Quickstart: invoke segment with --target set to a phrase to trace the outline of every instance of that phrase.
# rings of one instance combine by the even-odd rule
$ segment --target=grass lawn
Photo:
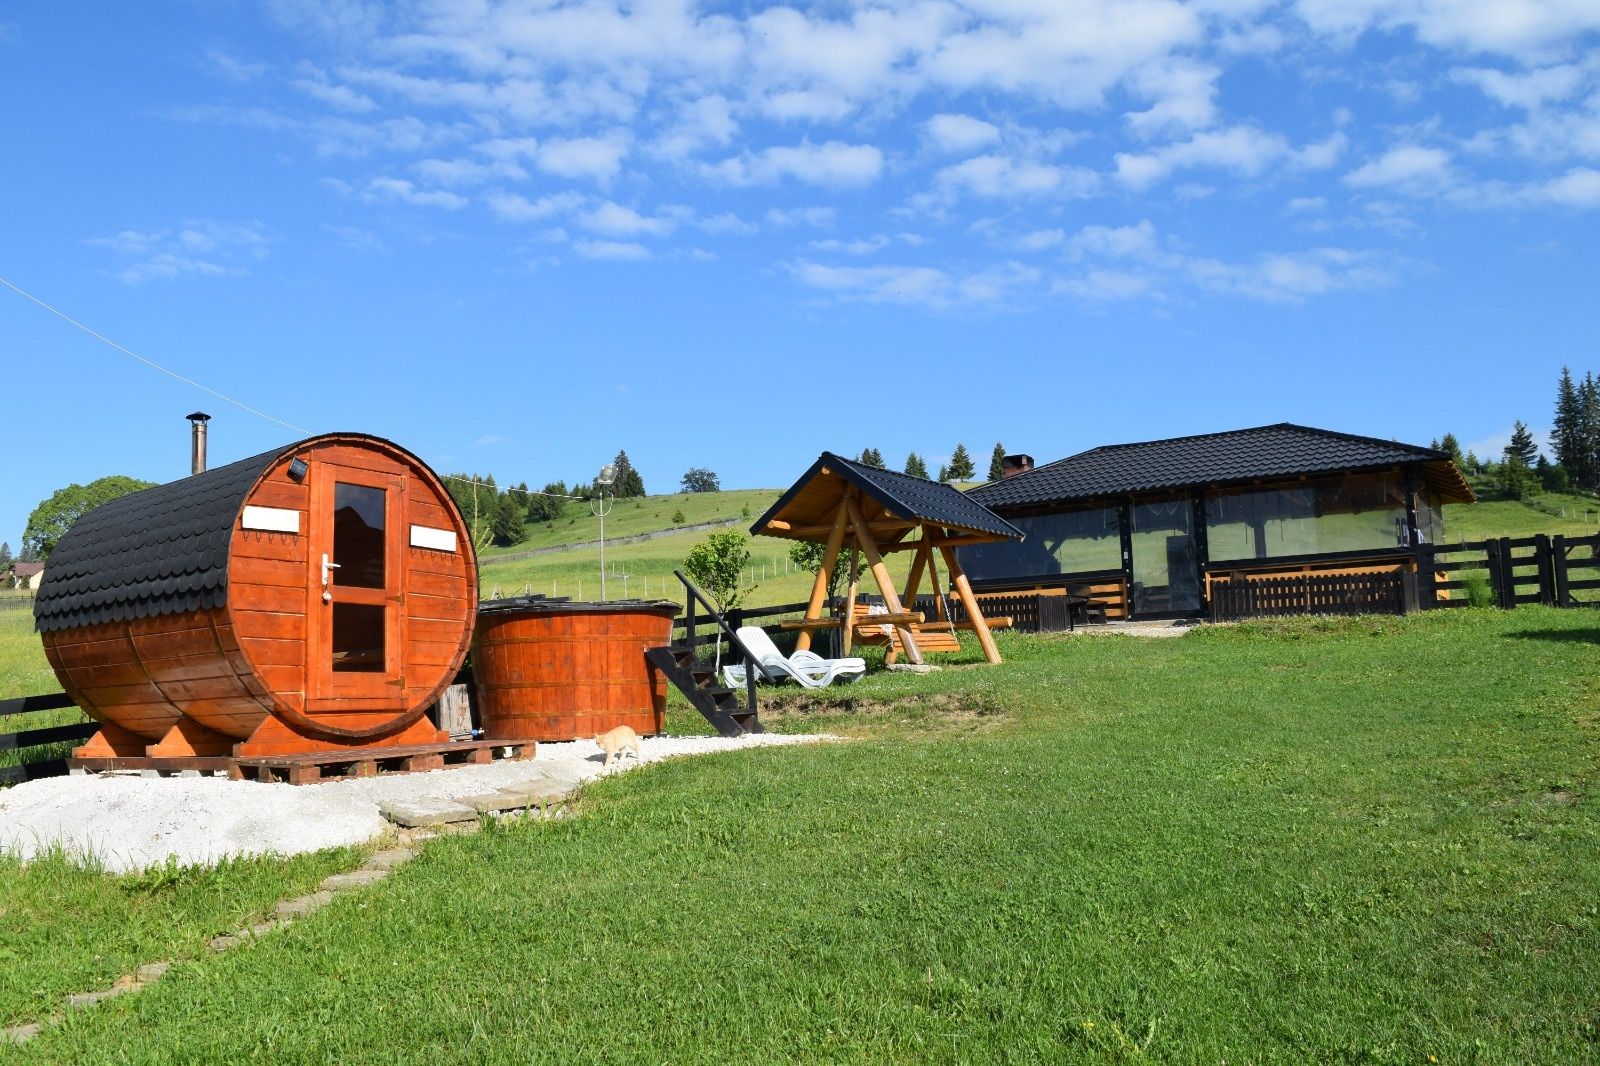
[[[389,879],[253,946],[187,963],[149,992],[83,1012],[27,1049],[52,1060],[527,1061],[837,1061],[1570,1062],[1592,1060],[1599,1035],[1600,807],[1596,800],[1600,683],[1600,620],[1590,613],[1525,607],[1514,612],[1458,611],[1396,619],[1302,620],[1203,630],[1175,640],[1000,635],[1008,663],[919,677],[881,674],[818,699],[789,694],[768,712],[779,729],[841,728],[865,739],[838,745],[744,752],[664,764],[592,786],[581,817],[440,840]]]

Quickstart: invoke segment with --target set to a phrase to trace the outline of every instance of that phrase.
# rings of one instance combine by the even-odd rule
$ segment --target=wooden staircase
[[[678,688],[723,737],[766,732],[759,719],[755,688],[755,661],[727,622],[698,588],[680,571],[674,572],[687,591],[685,640],[646,650],[646,659]],[[722,683],[714,666],[700,664],[696,632],[701,607],[720,632],[713,640],[727,640],[729,662],[743,662],[746,667],[746,691],[742,694]]]

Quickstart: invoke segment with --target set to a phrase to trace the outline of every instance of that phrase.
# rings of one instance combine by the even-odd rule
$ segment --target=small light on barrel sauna
[[[527,597],[487,602],[480,609],[471,656],[483,736],[490,740],[560,741],[588,737],[624,724],[644,736],[663,732],[667,680],[647,662],[645,651],[668,644],[678,605],[667,601],[617,601],[593,603]]]
[[[358,433],[319,436],[107,503],[77,521],[54,551],[34,608],[46,654],[65,690],[102,728],[76,758],[261,756],[364,747],[438,743],[449,739],[426,719],[426,710],[455,677],[465,658],[477,605],[477,564],[462,515],[438,478],[421,460],[388,441]]]

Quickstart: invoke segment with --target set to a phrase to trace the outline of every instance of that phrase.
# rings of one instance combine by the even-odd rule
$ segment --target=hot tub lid
[[[573,601],[567,598],[531,595],[480,602],[478,614],[533,614],[648,613],[674,619],[682,609],[676,602],[664,600],[639,600]]]

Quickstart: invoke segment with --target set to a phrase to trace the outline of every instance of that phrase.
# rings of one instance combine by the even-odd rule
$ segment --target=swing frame
[[[824,554],[802,620],[783,623],[783,628],[798,630],[797,650],[809,650],[814,630],[843,627],[843,655],[861,638],[856,617],[863,557],[885,605],[886,614],[872,616],[871,626],[892,626],[891,657],[895,640],[911,664],[925,663],[917,632],[924,626],[955,628],[939,581],[934,553],[942,557],[950,588],[961,603],[988,663],[1003,662],[986,619],[960,563],[957,549],[963,545],[1023,539],[1019,530],[950,486],[870,467],[827,452],[752,528],[752,533],[825,544]],[[829,616],[828,591],[843,550],[851,549],[846,599],[840,617]],[[895,586],[884,560],[886,553],[915,551],[903,596]],[[908,606],[914,604],[926,571],[934,592],[936,621],[930,623]]]

